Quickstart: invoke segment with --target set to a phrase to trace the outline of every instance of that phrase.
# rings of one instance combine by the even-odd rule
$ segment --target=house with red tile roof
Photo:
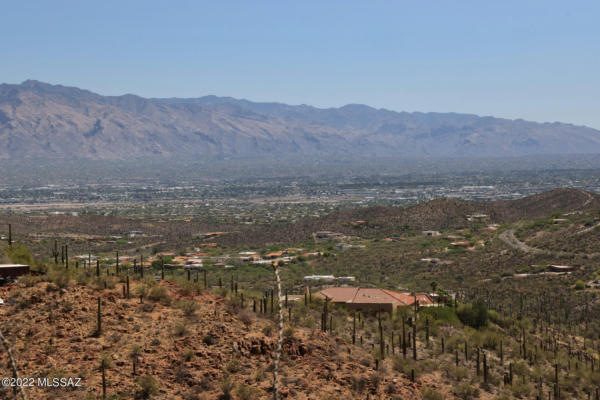
[[[344,304],[349,310],[378,311],[380,306],[382,311],[393,312],[397,307],[414,305],[415,299],[422,306],[431,306],[435,304],[428,295],[424,293],[418,293],[414,294],[408,293],[400,293],[384,289],[373,288],[335,287],[330,287],[315,293],[316,296],[330,301],[337,304]]]

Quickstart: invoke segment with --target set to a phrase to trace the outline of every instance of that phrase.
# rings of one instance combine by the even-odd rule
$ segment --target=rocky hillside
[[[273,354],[276,346],[275,323],[270,317],[254,314],[247,301],[244,310],[234,306],[223,298],[206,292],[193,295],[174,283],[162,282],[146,296],[143,305],[135,294],[129,299],[123,297],[120,283],[116,287],[110,280],[108,289],[62,283],[60,288],[54,283],[41,282],[28,287],[16,286],[0,287],[0,297],[8,303],[0,308],[0,318],[11,323],[2,325],[3,334],[8,338],[17,361],[21,377],[81,378],[81,387],[51,388],[27,387],[27,393],[30,399],[101,399],[102,387],[101,361],[105,360],[106,392],[109,399],[153,398],[158,399],[272,399],[272,372]],[[404,375],[397,373],[382,375],[374,372],[369,351],[317,330],[296,328],[292,334],[287,334],[284,340],[280,377],[282,398],[299,399],[335,399],[380,394],[387,386],[387,397],[421,399],[421,383],[411,383]],[[0,353],[2,376],[10,376],[10,370],[6,368],[8,359],[4,351]],[[101,300],[102,334],[97,334],[97,298]],[[10,389],[0,387],[0,398],[12,398]],[[136,293],[140,282],[135,282],[131,290]],[[366,365],[360,364],[362,359],[370,360]],[[187,301],[194,308],[182,306]]]
[[[508,156],[540,154],[600,153],[600,132],[590,128],[559,123],[537,123],[461,114],[395,112],[361,105],[348,105],[340,108],[320,109],[304,105],[296,106],[274,103],[261,103],[211,96],[193,99],[147,99],[132,95],[109,97],[76,88],[28,81],[19,84],[0,84],[0,158],[30,157],[39,158],[133,159],[147,157],[186,158],[234,156],[247,157],[294,154],[305,156],[337,155],[342,156]]]
[[[308,218],[295,223],[292,230],[288,226],[276,227],[271,226],[252,228],[253,232],[237,231],[216,240],[225,245],[239,245],[246,243],[261,245],[274,242],[274,238],[281,238],[283,242],[296,242],[304,240],[317,231],[331,231],[364,237],[387,236],[401,235],[410,229],[425,230],[455,229],[464,228],[479,223],[502,223],[546,217],[556,212],[560,213],[585,210],[600,209],[600,197],[596,194],[574,189],[562,188],[515,200],[479,202],[448,198],[442,198],[408,207],[379,206],[347,209],[317,218]],[[479,220],[469,217],[478,214],[487,216]]]

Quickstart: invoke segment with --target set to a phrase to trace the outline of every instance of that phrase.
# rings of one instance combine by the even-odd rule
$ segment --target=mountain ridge
[[[540,123],[470,114],[423,112],[399,112],[357,104],[350,104],[337,108],[319,108],[307,105],[290,105],[274,102],[261,103],[229,97],[206,96],[195,98],[146,98],[131,94],[119,96],[105,96],[83,89],[28,80],[20,84],[0,84],[0,158],[71,158],[121,160],[149,157],[194,159],[200,157],[263,157],[271,155],[301,154],[311,156],[461,157],[512,156],[543,154],[600,154],[600,131],[588,127],[556,122]]]

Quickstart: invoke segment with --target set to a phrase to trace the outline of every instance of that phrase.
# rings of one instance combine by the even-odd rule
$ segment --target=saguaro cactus
[[[352,339],[352,343],[355,344],[356,340],[356,312],[353,312],[353,324]]]
[[[11,246],[12,246],[12,226],[9,222],[8,227],[8,245]]]
[[[483,369],[484,383],[487,383],[488,379],[488,370],[486,353],[484,351],[483,353]]]
[[[56,239],[54,242],[54,248],[52,252],[53,258],[54,256],[55,265],[59,264],[58,263],[58,254],[59,256],[58,248],[58,244]]]
[[[96,335],[99,336],[101,335],[102,331],[102,323],[101,304],[101,299],[99,296],[97,299],[97,328]]]
[[[278,270],[278,265],[274,263],[272,265],[276,279],[278,300],[278,318],[279,322],[278,337],[277,348],[275,357],[274,368],[274,400],[278,400],[279,387],[278,386],[278,374],[279,362],[282,350],[283,328],[282,300],[281,291],[281,282]]]
[[[402,348],[403,356],[404,360],[406,358],[407,350],[406,330],[405,327],[405,320],[403,316],[402,318]]]
[[[379,325],[380,343],[380,354],[381,360],[384,360],[385,358],[385,348],[383,332],[383,328],[381,324]]]
[[[481,348],[477,347],[476,358],[476,370],[477,376],[480,376],[480,349]]]
[[[416,318],[415,321],[413,323],[413,347],[413,360],[417,360],[417,355],[416,338],[416,334],[417,330],[416,323]]]
[[[102,399],[105,400],[106,400],[106,384],[105,365],[105,361],[106,360],[102,359],[101,364],[102,385]]]

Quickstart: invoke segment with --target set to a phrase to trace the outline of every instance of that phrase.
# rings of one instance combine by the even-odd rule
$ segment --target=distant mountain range
[[[294,106],[277,103],[258,103],[226,97],[209,96],[190,99],[148,99],[133,95],[104,96],[85,90],[29,80],[19,84],[0,84],[0,158],[71,158],[121,160],[137,159],[150,157],[192,159],[212,157],[261,157],[295,155],[305,156],[466,157],[506,157],[539,154],[600,154],[600,131],[587,127],[561,123],[540,123],[452,113],[397,112],[360,105],[347,105],[340,108],[321,109],[305,105]]]

